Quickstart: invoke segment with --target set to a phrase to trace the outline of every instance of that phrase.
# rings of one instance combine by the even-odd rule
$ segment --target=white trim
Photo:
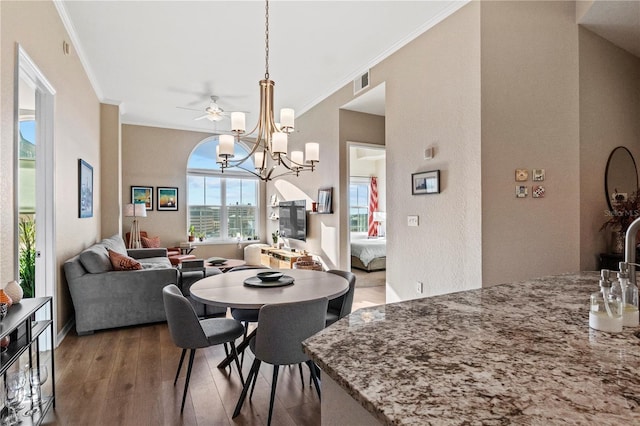
[[[67,322],[63,328],[56,336],[56,342],[55,347],[57,348],[72,329],[75,324],[75,319],[73,318]]]
[[[41,257],[36,259],[36,282],[44,282],[44,288],[36,285],[36,296],[52,296],[53,318],[53,328],[57,330],[57,321],[56,286],[57,278],[55,233],[55,178],[54,101],[55,89],[22,47],[17,43],[16,48],[16,61],[14,111],[14,138],[16,147],[19,143],[18,120],[19,94],[17,89],[20,77],[26,80],[36,89],[36,178],[36,210],[42,220],[36,221],[36,250],[42,253]],[[18,229],[19,212],[17,199],[19,191],[15,191],[14,195],[15,207],[15,229]],[[14,158],[15,172],[17,177],[17,162]],[[18,251],[18,238],[16,238],[16,254]]]
[[[400,49],[451,15],[471,1],[472,0],[456,0],[437,14],[423,24],[414,31],[406,36],[362,66],[347,75],[334,86],[328,89],[326,94],[317,97],[304,105],[295,112],[300,116],[342,88],[347,84],[353,84],[354,79],[363,74],[363,70],[367,69],[371,72],[374,67]],[[372,82],[370,77],[370,88]]]
[[[76,30],[67,12],[64,3],[66,2],[59,0],[52,0],[57,10],[61,20],[70,38],[76,52],[93,88],[98,98],[102,103],[106,103],[103,98],[104,98],[103,92],[98,82],[98,79],[93,71],[87,56],[84,51]],[[116,101],[111,101],[108,103],[113,103]]]

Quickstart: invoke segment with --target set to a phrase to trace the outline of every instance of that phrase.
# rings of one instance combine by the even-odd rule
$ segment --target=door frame
[[[21,78],[29,82],[35,88],[36,96],[36,191],[36,210],[40,219],[36,222],[36,251],[42,253],[36,260],[36,296],[52,296],[54,300],[52,304],[54,313],[53,320],[53,328],[57,330],[56,282],[55,207],[54,203],[55,195],[55,161],[54,138],[54,100],[56,91],[35,63],[21,45],[16,43],[16,62],[14,80],[14,189],[18,182],[19,165],[16,159],[19,146],[19,82]],[[17,189],[14,193],[14,228],[19,234],[19,207],[18,203],[19,195]],[[14,254],[19,252],[19,237],[16,233]],[[16,257],[15,268],[15,277],[19,276],[18,262]],[[44,281],[44,286],[37,284]]]

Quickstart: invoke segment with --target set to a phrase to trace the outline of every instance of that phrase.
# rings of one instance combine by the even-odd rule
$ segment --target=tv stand
[[[300,251],[293,252],[289,249],[280,249],[268,247],[263,247],[261,250],[261,264],[272,268],[281,269],[292,269],[294,263],[301,257],[305,257]]]

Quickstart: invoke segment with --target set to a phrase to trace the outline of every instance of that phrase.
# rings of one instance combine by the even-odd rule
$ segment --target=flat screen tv
[[[279,204],[279,232],[281,237],[286,238],[306,241],[306,200],[301,200],[297,201],[281,201]]]

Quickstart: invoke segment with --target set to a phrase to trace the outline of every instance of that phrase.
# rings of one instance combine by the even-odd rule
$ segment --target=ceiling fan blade
[[[209,114],[205,114],[196,118],[194,118],[194,121],[200,120],[206,118],[207,118],[211,115]]]
[[[175,108],[182,109],[192,111],[197,111],[199,112],[203,110],[199,109],[191,108],[178,106]]]

